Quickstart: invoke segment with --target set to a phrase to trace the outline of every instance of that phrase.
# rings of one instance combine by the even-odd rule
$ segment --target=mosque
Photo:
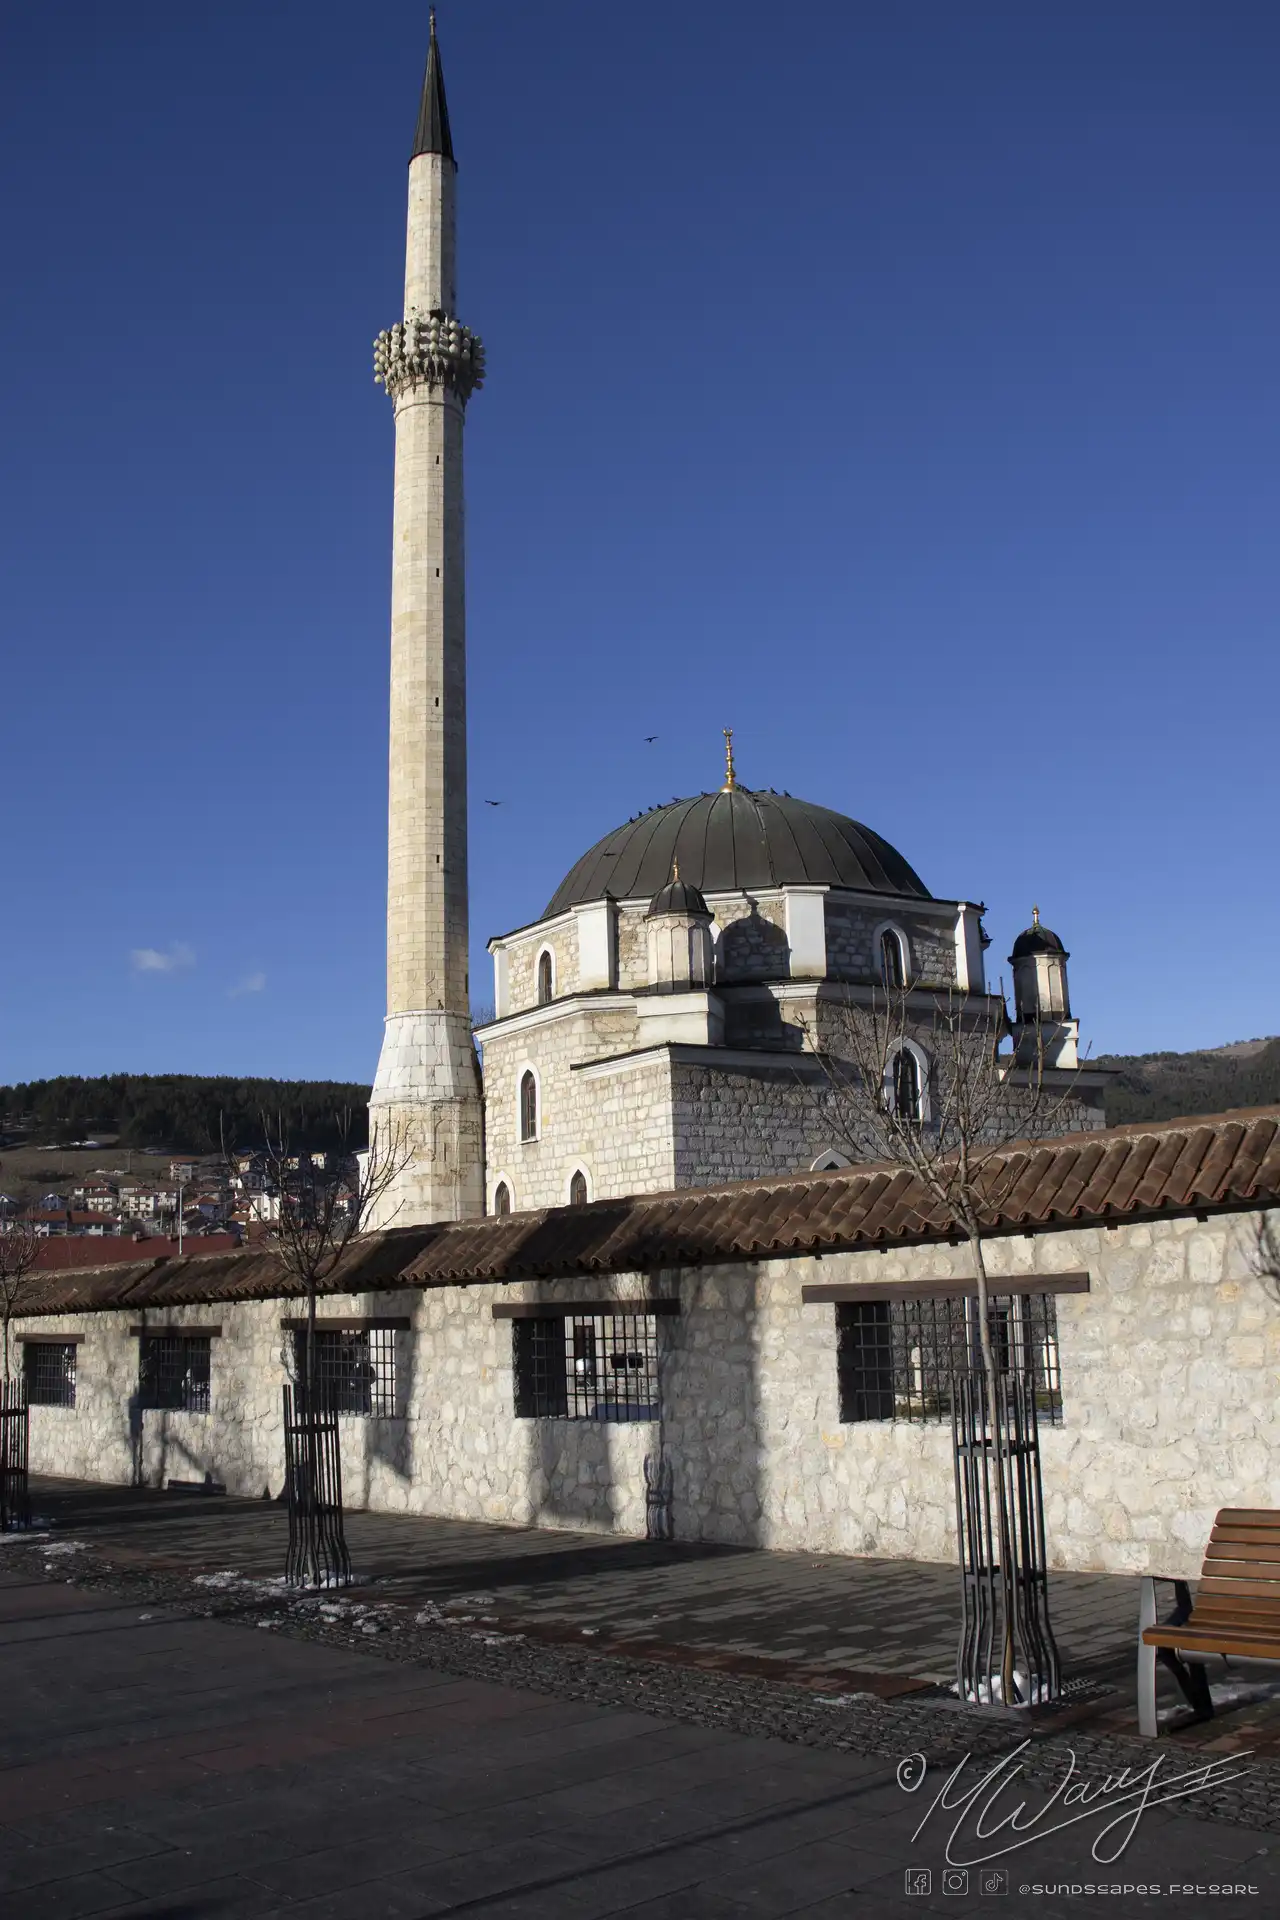
[[[1116,1128],[1102,1124],[1103,1073],[1080,1063],[1063,944],[1037,918],[1012,942],[1013,1012],[988,988],[982,904],[934,897],[903,854],[850,817],[740,780],[729,737],[720,785],[620,824],[574,863],[537,921],[492,938],[495,1016],[472,1038],[468,974],[463,447],[465,411],[484,380],[482,342],[456,315],[454,147],[434,26],[410,164],[405,313],[375,343],[375,371],[394,408],[387,1019],[371,1106],[371,1133],[412,1147],[378,1218],[323,1281],[314,1351],[340,1430],[343,1499],[368,1509],[778,1548],[938,1560],[955,1556],[954,1377],[980,1333],[973,1251],[918,1169],[867,1160],[835,1122],[843,1014],[894,995],[902,1012],[883,1087],[912,1139],[934,1128],[946,1090],[936,1011],[942,1001],[978,1044],[1007,1032],[1011,1097],[1042,1069],[1055,1088],[1055,1137],[1008,1141],[985,1159],[981,1230],[992,1349],[1035,1390],[1048,1555],[1053,1567],[1194,1576],[1217,1508],[1280,1507],[1274,1412],[1280,1322],[1258,1277],[1257,1247],[1280,1228],[1280,1107]],[[286,1484],[282,1388],[297,1377],[302,1288],[270,1243],[192,1259],[149,1241],[137,1263],[33,1276],[12,1326],[30,1404],[30,1465],[38,1471],[160,1487],[174,1474],[256,1497]]]
[[[457,317],[455,157],[434,25],[410,168],[404,318],[375,341],[375,371],[395,411],[386,1030],[370,1108],[374,1137],[413,1142],[413,1160],[380,1205],[379,1223],[406,1226],[850,1165],[849,1139],[831,1114],[831,1057],[840,1052],[840,1010],[897,992],[909,1018],[886,1073],[894,1100],[927,1127],[938,1079],[929,1033],[940,995],[962,1006],[978,1034],[1003,1019],[1003,1000],[988,991],[982,905],[933,897],[908,860],[866,825],[788,794],[752,789],[738,780],[729,731],[722,786],[626,821],[578,859],[536,922],[492,938],[495,1017],[471,1039],[468,938],[463,442],[466,406],[484,379],[483,345]],[[1036,917],[1013,946],[1015,1087],[1031,1051],[1052,1081],[1059,1132],[1101,1127],[1104,1075],[1079,1063],[1062,943]]]

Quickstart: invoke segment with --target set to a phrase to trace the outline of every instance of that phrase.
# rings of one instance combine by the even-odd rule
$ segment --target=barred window
[[[512,1209],[511,1192],[505,1181],[499,1181],[494,1191],[493,1204],[493,1213],[495,1217],[504,1217],[509,1215]]]
[[[550,1004],[554,996],[553,963],[551,952],[545,948],[539,956],[537,967],[537,998],[540,1005]]]
[[[317,1328],[315,1337],[317,1403],[340,1414],[393,1418],[398,1410],[395,1356],[395,1329],[386,1326],[363,1329]],[[305,1329],[294,1329],[296,1374],[305,1384],[307,1342]]]
[[[919,1063],[910,1048],[902,1047],[895,1055],[892,1064],[893,1107],[898,1118],[911,1122],[919,1122],[922,1117],[921,1082]]]
[[[845,1422],[892,1420],[923,1422],[950,1419],[953,1375],[981,1366],[979,1303],[972,1295],[935,1298],[842,1303],[837,1306],[840,1419]],[[993,1357],[999,1373],[1029,1370],[1033,1376],[1038,1413],[1053,1425],[1063,1422],[1055,1300],[1052,1294],[989,1297],[988,1306]]]
[[[145,1410],[178,1410],[208,1413],[210,1406],[211,1336],[196,1334],[142,1335],[140,1342],[140,1407]]]
[[[569,1190],[569,1204],[573,1206],[582,1206],[588,1204],[588,1189],[585,1173],[580,1169],[575,1171],[571,1178]]]
[[[74,1408],[76,1399],[76,1344],[71,1342],[63,1343],[41,1341],[24,1343],[23,1370],[28,1404],[70,1408]]]
[[[525,1418],[546,1417],[624,1422],[652,1420],[658,1418],[658,1321],[649,1313],[571,1315],[512,1320],[516,1416]]]

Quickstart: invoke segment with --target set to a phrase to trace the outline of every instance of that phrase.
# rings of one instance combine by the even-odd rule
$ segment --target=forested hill
[[[149,1076],[121,1074],[95,1078],[65,1077],[0,1087],[0,1132],[10,1140],[61,1146],[110,1135],[126,1147],[154,1147],[208,1154],[217,1151],[221,1140],[241,1148],[261,1142],[265,1114],[273,1127],[280,1121],[294,1146],[317,1149],[337,1145],[345,1115],[350,1117],[350,1146],[365,1146],[368,1084],[173,1075]],[[1102,1056],[1089,1063],[1118,1070],[1107,1091],[1107,1119],[1113,1124],[1219,1112],[1231,1108],[1280,1102],[1280,1036],[1197,1052]]]
[[[1089,1063],[1120,1070],[1106,1090],[1106,1116],[1110,1124],[1219,1113],[1227,1109],[1280,1102],[1280,1036],[1234,1043],[1217,1049],[1186,1053],[1163,1052],[1136,1056],[1102,1056]]]
[[[349,1144],[355,1149],[367,1144],[366,1108],[370,1092],[369,1085],[181,1075],[148,1076],[121,1074],[95,1078],[65,1077],[0,1087],[0,1129],[8,1139],[64,1145],[111,1135],[126,1147],[155,1147],[207,1154],[217,1151],[223,1139],[228,1146],[245,1147],[261,1143],[265,1114],[273,1129],[280,1123],[293,1146],[315,1150],[339,1145],[344,1116],[350,1114]]]

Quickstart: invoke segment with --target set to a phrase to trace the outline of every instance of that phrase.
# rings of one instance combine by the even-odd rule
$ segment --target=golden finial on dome
[[[736,787],[736,779],[733,755],[733,728],[723,728],[726,747],[726,772],[724,784],[721,791],[726,792],[732,792]]]
[[[672,883],[677,883],[679,879],[678,857],[673,854],[671,879]]]
[[[1038,905],[1033,905],[1033,926],[1038,928],[1040,924],[1040,911]]]

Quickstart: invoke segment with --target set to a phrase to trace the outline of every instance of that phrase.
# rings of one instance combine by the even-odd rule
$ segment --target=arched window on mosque
[[[570,1181],[569,1194],[569,1204],[573,1206],[585,1206],[588,1202],[588,1189],[585,1173],[580,1169],[575,1171]]]
[[[521,1078],[519,1094],[520,1137],[523,1142],[535,1141],[538,1136],[538,1091],[536,1077],[532,1069],[526,1069]]]
[[[882,981],[885,987],[891,989],[903,989],[906,985],[906,964],[902,937],[895,929],[887,928],[880,934],[880,968]]]
[[[922,1090],[920,1068],[916,1055],[908,1048],[902,1047],[892,1061],[892,1092],[894,1111],[898,1118],[918,1125],[922,1119]]]
[[[505,1181],[499,1181],[494,1191],[493,1202],[493,1213],[495,1217],[503,1217],[509,1215],[512,1210],[511,1193],[510,1189]]]
[[[539,1005],[546,1005],[552,1001],[554,992],[553,965],[552,955],[549,949],[545,949],[540,953],[537,965],[537,1000]]]

